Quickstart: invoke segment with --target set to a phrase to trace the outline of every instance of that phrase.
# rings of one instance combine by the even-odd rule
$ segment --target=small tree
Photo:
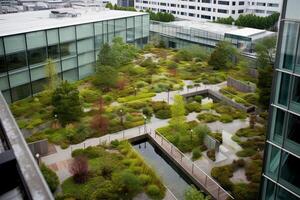
[[[107,91],[116,86],[118,78],[118,71],[112,67],[107,65],[97,65],[96,69],[96,73],[95,77],[93,81],[93,84],[100,87],[103,87],[105,91]]]
[[[238,52],[236,48],[233,45],[226,41],[222,41],[218,43],[215,49],[210,56],[209,61],[208,59],[208,64],[217,70],[220,69],[225,69],[230,67],[235,63],[237,62]]]
[[[274,59],[276,52],[276,37],[270,37],[263,39],[255,44],[255,51],[257,55],[258,59],[258,65],[261,67],[265,67],[269,65],[273,66]]]
[[[174,103],[171,107],[171,111],[172,115],[170,122],[169,122],[171,127],[177,131],[181,131],[186,128],[185,125],[186,118],[185,115],[185,107],[183,97],[180,95],[175,95],[174,99]]]
[[[47,87],[48,90],[52,91],[57,87],[59,83],[59,79],[57,74],[56,67],[52,60],[51,59],[47,59],[47,63],[45,69],[46,67],[46,75],[48,84]]]
[[[78,156],[76,157],[75,157],[70,167],[70,171],[73,177],[74,182],[79,183],[83,183],[87,181],[88,177],[88,161],[86,157],[82,156]]]
[[[53,115],[57,117],[59,121],[63,126],[74,121],[78,121],[79,120],[81,115],[82,115],[82,111],[81,104],[79,98],[79,92],[76,87],[65,81],[60,84],[53,93],[52,98],[52,104],[54,108],[53,111]]]
[[[208,126],[207,125],[203,125],[201,124],[197,126],[193,129],[194,132],[197,136],[199,140],[199,143],[202,144],[203,144],[205,136],[209,134],[211,132]]]

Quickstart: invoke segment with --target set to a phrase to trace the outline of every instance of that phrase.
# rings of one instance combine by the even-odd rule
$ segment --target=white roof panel
[[[67,11],[73,13],[81,13],[76,17],[72,17],[50,18],[49,16],[51,11],[49,10],[37,11],[7,14],[0,15],[0,37],[10,35],[41,30],[68,26],[94,22],[127,17],[136,16],[145,14],[146,13],[127,11],[108,10],[104,10],[88,9],[64,9],[61,11]]]

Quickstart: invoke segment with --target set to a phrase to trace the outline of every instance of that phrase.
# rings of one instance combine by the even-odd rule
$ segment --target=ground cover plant
[[[62,183],[62,192],[58,197],[58,199],[67,199],[71,198],[80,199],[108,199],[112,200],[116,199],[131,199],[139,193],[145,193],[152,199],[162,199],[165,194],[165,188],[161,181],[154,171],[147,165],[143,159],[131,146],[128,142],[122,142],[114,141],[110,147],[101,146],[95,147],[89,147],[85,149],[79,149],[72,152],[72,156],[75,158],[86,158],[88,166],[88,171],[86,179],[82,182],[77,182],[74,176],[69,178]]]

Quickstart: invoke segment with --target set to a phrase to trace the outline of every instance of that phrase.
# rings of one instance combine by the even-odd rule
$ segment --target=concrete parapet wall
[[[227,86],[232,87],[241,92],[245,92],[246,93],[251,92],[255,92],[256,88],[256,86],[254,84],[250,83],[245,83],[241,81],[231,78],[233,77],[228,77],[227,82]]]

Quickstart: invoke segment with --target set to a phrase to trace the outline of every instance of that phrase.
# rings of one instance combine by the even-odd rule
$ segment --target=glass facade
[[[300,199],[300,138],[300,40],[299,42],[300,14],[294,10],[299,7],[295,0],[285,0],[284,3],[280,28],[277,50],[276,65],[270,110],[269,131],[267,137],[267,147],[265,153],[265,157],[263,173],[263,182],[261,188],[261,199],[271,200],[296,199]]]
[[[33,32],[26,33],[15,35],[0,37],[0,89],[8,102],[16,101],[32,95],[42,90],[45,83],[45,67],[46,61],[49,57],[54,61],[57,67],[57,71],[60,75],[61,79],[71,81],[76,81],[94,73],[94,64],[97,58],[98,53],[102,45],[107,42],[112,42],[114,37],[121,37],[125,42],[134,44],[139,47],[141,47],[148,42],[149,32],[149,14],[143,14],[136,16],[77,25]]]

